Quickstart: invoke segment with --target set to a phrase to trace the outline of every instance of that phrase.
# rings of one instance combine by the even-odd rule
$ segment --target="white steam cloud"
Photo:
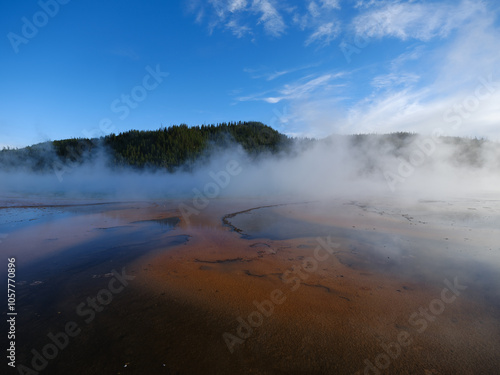
[[[82,164],[72,167],[54,168],[52,172],[38,173],[23,171],[0,171],[0,193],[3,197],[16,196],[47,196],[65,199],[143,200],[158,199],[184,199],[189,201],[197,195],[209,199],[224,197],[266,197],[300,201],[336,198],[356,198],[378,196],[414,199],[431,199],[443,197],[477,196],[496,192],[500,183],[500,144],[481,140],[449,138],[435,134],[430,136],[398,135],[333,136],[317,141],[298,141],[291,150],[277,154],[262,154],[257,157],[251,157],[237,144],[223,150],[214,150],[207,156],[202,158],[188,171],[180,170],[174,173],[169,173],[163,170],[136,170],[129,168],[110,168],[105,152]]]

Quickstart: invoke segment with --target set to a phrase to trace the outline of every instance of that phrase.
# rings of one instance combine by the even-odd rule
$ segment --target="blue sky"
[[[235,0],[121,1],[31,0],[2,2],[0,16],[1,33],[0,56],[0,146],[19,147],[48,140],[76,137],[100,136],[135,129],[151,129],[183,123],[194,125],[243,120],[261,121],[287,134],[319,137],[334,133],[413,131],[426,134],[436,131],[451,135],[481,136],[500,141],[500,4],[493,0],[420,1],[378,0]]]

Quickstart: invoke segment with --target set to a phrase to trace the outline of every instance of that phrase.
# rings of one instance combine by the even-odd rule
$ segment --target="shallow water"
[[[474,369],[489,373],[500,362],[496,354],[500,348],[500,300],[498,203],[464,202],[428,202],[412,207],[403,207],[385,202],[323,202],[259,208],[257,202],[252,202],[241,212],[225,211],[231,204],[221,205],[194,218],[192,226],[187,226],[175,214],[172,204],[122,203],[60,207],[18,208],[3,212],[0,232],[9,233],[0,244],[2,251],[17,256],[18,362],[31,367],[33,349],[40,351],[49,343],[48,334],[62,331],[67,322],[75,320],[83,331],[40,374],[145,374],[226,374],[351,373],[364,368],[364,358],[373,360],[380,350],[379,342],[393,340],[402,329],[413,333],[415,342],[385,373],[468,374]],[[254,300],[264,300],[276,287],[288,293],[288,301],[274,311],[235,354],[230,354],[221,336],[226,330],[235,333],[238,315],[245,317],[255,310]],[[421,336],[408,324],[408,317],[420,307],[439,297],[444,278],[452,280],[456,277],[468,288]],[[325,263],[294,293],[282,280],[283,272],[301,265],[317,244],[315,238],[328,236],[340,244],[339,252]],[[124,267],[126,273],[138,277],[87,324],[77,310],[78,305],[99,294]]]
[[[16,258],[16,323],[17,363],[32,367],[32,349],[41,350],[47,343],[47,333],[63,329],[65,322],[82,319],[75,315],[75,309],[78,304],[107,286],[116,273],[121,274],[126,267],[136,259],[161,249],[163,251],[186,242],[187,236],[169,234],[179,224],[179,218],[173,217],[135,220],[133,215],[126,214],[126,210],[147,210],[147,206],[136,206],[132,204],[118,205],[104,205],[86,205],[66,207],[14,207],[1,210],[0,233],[4,234],[0,245],[3,255]],[[57,367],[52,366],[46,373],[57,373]],[[6,267],[2,267],[0,274],[6,276]],[[89,353],[81,354],[88,358]]]
[[[473,297],[483,301],[489,301],[490,306],[500,308],[500,293],[496,291],[500,286],[500,213],[498,201],[486,203],[481,201],[468,201],[459,205],[448,202],[423,202],[419,206],[400,210],[396,207],[369,207],[358,203],[359,210],[344,215],[342,226],[330,224],[325,220],[321,223],[306,218],[320,214],[324,217],[334,218],[340,215],[345,205],[338,206],[338,202],[304,203],[257,208],[238,213],[231,213],[225,220],[227,225],[247,240],[266,239],[276,241],[318,237],[325,238],[329,236],[339,241],[343,249],[336,257],[345,265],[362,271],[375,272],[389,276],[403,277],[405,281],[440,286],[445,278],[450,279],[457,277],[470,286]],[[386,220],[390,224],[394,217],[403,217],[402,221],[410,230],[401,230],[404,226],[395,227],[392,231],[380,230]],[[370,221],[370,226],[354,225],[361,211],[364,215],[371,213],[376,214]],[[449,207],[445,210],[430,203],[441,203]],[[434,232],[430,236],[430,226]],[[420,217],[428,221],[417,220]],[[431,220],[435,225],[428,225]]]

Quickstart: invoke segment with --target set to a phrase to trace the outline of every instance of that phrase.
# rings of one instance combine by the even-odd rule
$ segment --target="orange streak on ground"
[[[485,360],[496,358],[495,352],[500,344],[486,345],[482,337],[495,325],[493,321],[480,326],[475,323],[475,315],[484,309],[474,303],[459,299],[449,306],[422,335],[408,324],[409,317],[421,307],[427,307],[432,300],[439,297],[443,286],[430,286],[406,281],[402,278],[347,266],[335,254],[318,264],[317,270],[308,270],[303,258],[309,256],[317,243],[313,237],[282,241],[263,239],[246,240],[221,225],[222,214],[237,211],[242,205],[227,206],[227,202],[191,218],[191,225],[183,223],[176,233],[192,236],[188,243],[142,261],[148,272],[142,283],[151,290],[160,291],[204,310],[213,317],[230,333],[236,335],[237,317],[247,318],[256,308],[253,301],[269,300],[272,292],[277,289],[282,291],[287,298],[282,304],[274,306],[274,310],[242,345],[236,345],[236,355],[255,359],[257,367],[266,368],[266,363],[273,363],[267,370],[276,369],[286,372],[301,371],[324,373],[331,371],[351,373],[364,368],[363,360],[368,358],[372,361],[382,350],[381,343],[388,344],[397,340],[397,336],[402,330],[410,332],[413,342],[391,365],[388,373],[445,373],[461,368],[466,373]],[[387,231],[397,231],[407,224],[405,218],[373,221],[373,218],[358,217],[347,209],[344,213],[332,218],[318,218],[306,214],[301,218],[344,227],[375,225]],[[299,266],[308,279],[302,280],[295,291],[290,290],[294,283],[283,283],[282,274]],[[341,238],[335,238],[341,245],[337,250],[346,253],[350,242]],[[222,330],[219,337],[213,337],[214,345],[222,343]],[[452,342],[447,340],[457,336],[458,329],[460,338]],[[471,346],[464,338],[476,343]],[[283,213],[287,207],[276,209]]]

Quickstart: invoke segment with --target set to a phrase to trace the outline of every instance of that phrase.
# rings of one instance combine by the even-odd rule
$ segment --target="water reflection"
[[[385,216],[375,209],[376,216],[362,226],[358,223],[359,216],[347,216],[342,226],[303,219],[297,218],[303,216],[307,218],[321,212],[323,216],[329,209],[324,204],[319,208],[317,204],[301,204],[287,206],[285,211],[282,207],[262,207],[228,215],[224,219],[226,224],[247,240],[266,239],[275,241],[292,240],[331,236],[337,242],[341,244],[342,251],[335,255],[341,263],[354,269],[382,274],[388,277],[399,277],[411,282],[435,285],[441,285],[444,279],[458,277],[472,288],[476,294],[493,305],[500,306],[500,294],[492,290],[491,285],[500,286],[498,253],[490,249],[498,246],[499,234],[498,229],[490,232],[489,243],[482,235],[482,241],[450,241],[448,232],[432,226],[433,236],[425,234],[432,227],[413,226],[411,231],[375,229],[382,223],[396,221],[387,210],[382,212]],[[457,223],[464,226],[471,225],[470,215],[465,215],[459,212],[454,217],[452,212],[447,212],[446,216],[453,219],[452,224]],[[413,216],[398,212],[400,224],[412,224]],[[338,214],[338,207],[334,205],[330,206],[331,218]],[[306,252],[311,251],[303,243],[300,247]],[[363,212],[369,211],[367,207],[362,206]]]

